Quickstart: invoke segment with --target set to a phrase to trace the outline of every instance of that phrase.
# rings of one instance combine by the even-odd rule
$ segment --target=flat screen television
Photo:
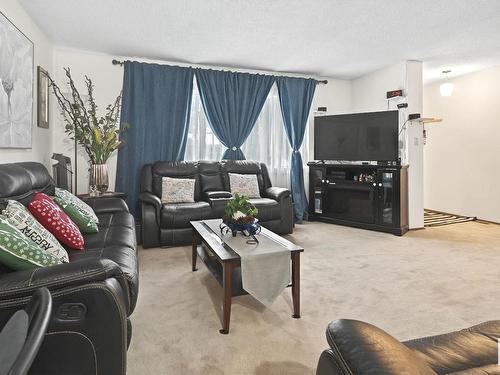
[[[375,112],[322,116],[315,117],[314,142],[314,160],[378,161],[398,161],[398,141],[399,115],[398,111],[384,111],[382,112]]]

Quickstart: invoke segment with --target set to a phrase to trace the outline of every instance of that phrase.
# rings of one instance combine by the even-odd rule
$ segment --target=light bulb
[[[440,85],[440,90],[441,96],[448,97],[452,95],[454,88],[454,87],[453,83],[449,82],[445,82]]]

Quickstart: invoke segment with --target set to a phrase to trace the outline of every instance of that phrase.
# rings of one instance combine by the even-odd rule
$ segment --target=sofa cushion
[[[152,191],[156,196],[161,197],[162,193],[162,178],[167,177],[178,178],[195,179],[195,183],[194,200],[197,201],[201,200],[200,184],[199,181],[198,166],[198,162],[174,161],[166,161],[162,162],[157,162],[153,164],[151,168],[152,174]]]
[[[63,263],[59,259],[44,250],[29,239],[3,217],[0,217],[0,262],[10,268],[16,270],[30,270],[36,268],[59,264]]]
[[[55,188],[55,192],[54,196],[58,197],[66,201],[73,206],[80,212],[89,217],[95,222],[97,223],[98,219],[93,209],[87,204],[82,200],[66,190],[58,188]]]
[[[187,228],[190,226],[189,221],[200,220],[211,218],[211,209],[209,203],[201,201],[197,202],[189,203],[183,203],[163,204],[161,211],[161,229]]]
[[[14,200],[8,200],[6,208],[3,213],[9,223],[16,227],[22,233],[46,252],[47,252],[59,259],[63,263],[68,263],[68,255],[66,251],[56,238],[34,218],[26,207],[19,202]]]
[[[117,211],[119,212],[100,214],[98,215],[99,219],[99,231],[96,233],[86,234],[84,235],[85,243],[85,250],[104,248],[110,246],[122,246],[134,249],[136,248],[135,223],[131,214],[127,212]]]
[[[32,201],[28,204],[28,208],[35,218],[61,242],[68,247],[81,250],[84,246],[84,240],[78,228],[71,220],[65,212],[48,196],[42,193],[36,193],[33,197]]]
[[[200,161],[198,166],[200,179],[201,190],[202,194],[210,191],[224,191],[224,187],[221,170],[221,165],[219,162],[207,161]]]
[[[272,199],[266,198],[254,198],[248,200],[259,210],[257,217],[260,221],[267,221],[281,218],[281,208],[280,204],[276,201]]]
[[[96,233],[98,230],[97,222],[93,218],[93,217],[83,211],[80,210],[69,201],[64,198],[58,196],[54,196],[53,199],[59,206],[69,217],[78,227],[82,233]]]
[[[232,194],[238,194],[241,196],[245,196],[249,198],[260,198],[261,196],[259,191],[259,187],[256,175],[250,174],[247,175],[243,174],[229,173],[230,187]]]
[[[54,194],[54,183],[46,169],[42,164],[34,162],[20,162],[22,163],[0,164],[0,199],[11,199],[19,201],[25,205],[30,202],[34,193],[39,192],[43,192],[49,195]]]
[[[224,189],[230,191],[229,173],[245,174],[256,175],[259,186],[260,195],[262,196],[265,188],[264,180],[260,163],[254,161],[242,160],[225,160],[221,162],[221,169],[223,173]]]
[[[167,177],[162,177],[162,190],[161,201],[166,204],[173,203],[190,203],[194,202],[194,193],[196,180],[194,179],[173,178]]]

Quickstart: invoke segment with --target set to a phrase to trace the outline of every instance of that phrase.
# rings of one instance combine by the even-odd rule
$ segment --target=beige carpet
[[[318,357],[326,345],[324,330],[329,321],[340,318],[360,319],[376,324],[401,339],[437,334],[493,319],[500,319],[500,225],[470,222],[411,232],[403,237],[321,223],[298,225],[294,234],[287,237],[305,248],[302,258],[302,320],[291,319],[291,300],[289,288],[268,310],[247,295],[233,299],[231,331],[227,336],[219,334],[221,289],[202,263],[198,272],[192,273],[190,269],[190,247],[140,250],[141,283],[138,304],[132,318],[133,328],[132,343],[128,353],[128,374],[214,374],[297,375],[314,374]]]

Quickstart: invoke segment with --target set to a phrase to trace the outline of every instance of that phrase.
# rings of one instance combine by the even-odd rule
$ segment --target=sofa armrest
[[[219,199],[228,199],[232,198],[232,193],[227,191],[211,191],[203,193],[203,200],[210,202],[210,200]]]
[[[360,321],[340,319],[333,322],[327,327],[326,336],[332,352],[324,356],[320,360],[334,360],[338,366],[341,374],[365,374],[372,373],[392,375],[401,374],[430,375],[437,375],[430,366],[415,353],[386,332],[372,325]],[[325,368],[319,364],[318,368]]]
[[[2,274],[0,278],[0,300],[11,298],[16,298],[30,295],[37,289],[41,287],[46,287],[52,291],[68,287],[88,284],[94,282],[102,282],[112,278],[116,278],[124,288],[128,288],[127,283],[120,268],[115,262],[105,259],[84,259],[73,262],[62,264],[31,270],[14,272]]]
[[[276,202],[281,202],[282,199],[289,197],[291,193],[289,189],[277,187],[270,187],[265,190],[264,195],[267,199],[268,198],[278,201]]]
[[[112,197],[89,197],[90,198],[81,199],[92,208],[97,215],[107,213],[111,213],[124,211],[125,212],[129,212],[128,206],[124,200],[120,198]]]
[[[148,192],[141,192],[139,196],[139,200],[143,203],[149,204],[153,206],[154,206],[156,212],[157,218],[159,218],[162,204],[160,198],[152,193]]]

